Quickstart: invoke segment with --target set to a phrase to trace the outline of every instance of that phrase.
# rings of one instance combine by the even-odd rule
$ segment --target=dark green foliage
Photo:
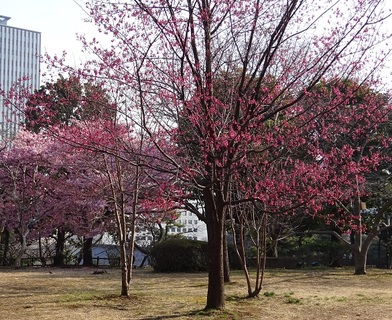
[[[281,246],[280,251],[281,256],[292,257],[297,258],[298,262],[300,266],[312,266],[313,263],[317,263],[317,265],[326,266],[330,266],[334,260],[339,260],[345,254],[350,253],[350,248],[338,241],[332,241],[331,236],[311,235],[313,236],[302,236],[287,238]]]
[[[230,269],[239,270],[243,269],[242,268],[241,262],[233,245],[229,245],[228,247],[228,251],[229,259]]]
[[[105,91],[100,85],[89,82],[83,83],[79,78],[75,77],[65,78],[61,76],[53,83],[48,82],[29,96],[24,110],[25,126],[27,130],[37,133],[44,129],[57,125],[66,126],[70,126],[73,120],[93,120],[100,119],[113,120],[116,114],[115,106],[109,102],[109,98]]]
[[[151,251],[151,255],[153,259],[153,266],[155,271],[162,272],[192,272],[207,271],[207,243],[200,241],[177,238],[172,238],[155,244]]]

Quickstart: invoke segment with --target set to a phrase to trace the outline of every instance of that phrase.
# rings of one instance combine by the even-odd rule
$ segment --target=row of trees
[[[192,211],[207,223],[209,266],[207,308],[224,308],[224,296],[226,229],[227,221],[233,222],[233,230],[238,232],[239,253],[245,272],[247,268],[242,248],[244,233],[253,234],[259,247],[259,266],[261,271],[266,239],[266,230],[272,217],[292,215],[309,216],[323,215],[326,220],[339,226],[349,226],[358,240],[355,247],[356,273],[365,273],[366,248],[360,240],[364,228],[360,213],[360,205],[364,196],[369,196],[366,182],[389,161],[390,137],[387,124],[390,113],[389,96],[373,91],[380,86],[376,72],[390,52],[374,51],[390,36],[381,33],[380,28],[389,15],[383,11],[382,0],[322,2],[318,5],[304,0],[232,1],[191,0],[185,1],[138,0],[131,2],[96,0],[87,4],[90,15],[102,34],[110,35],[111,47],[102,46],[96,38],[90,41],[81,36],[84,46],[93,58],[79,68],[68,68],[61,59],[48,59],[48,65],[86,83],[97,83],[102,90],[97,90],[88,98],[100,102],[86,104],[87,110],[79,113],[71,123],[47,127],[45,132],[96,159],[102,168],[91,173],[106,176],[104,196],[111,195],[111,209],[115,214],[120,242],[123,246],[127,234],[126,212],[131,214],[130,227],[134,231],[137,212],[147,212],[180,206]],[[56,112],[40,102],[32,127],[41,119],[56,118]],[[123,251],[123,288],[128,289],[131,272]],[[391,205],[390,198],[380,204],[374,228]],[[263,277],[259,272],[255,288],[248,287],[249,296],[258,295]],[[132,173],[126,178],[121,174],[126,167]],[[108,99],[102,102],[102,91]],[[332,207],[344,209],[325,210]]]
[[[127,295],[131,274],[131,260],[137,220],[139,229],[145,227],[150,223],[159,223],[161,219],[171,220],[175,218],[171,207],[175,205],[172,199],[166,197],[165,183],[170,185],[170,177],[163,173],[157,173],[138,165],[138,158],[142,151],[148,153],[149,146],[138,135],[135,139],[128,125],[116,123],[109,101],[103,90],[88,83],[84,85],[76,78],[65,79],[61,77],[54,83],[48,83],[29,97],[24,112],[25,120],[24,127],[1,154],[1,211],[2,231],[11,231],[19,238],[19,248],[15,258],[15,266],[20,266],[22,257],[29,242],[49,236],[56,239],[56,264],[61,265],[63,259],[64,243],[67,237],[77,235],[84,238],[86,243],[91,246],[93,236],[108,232],[114,235],[119,242],[123,275],[122,295]],[[96,151],[97,144],[106,146],[106,152]],[[73,139],[77,138],[80,144],[70,143],[69,136]],[[88,99],[94,91],[94,100]],[[154,162],[154,156],[151,152],[150,159]]]

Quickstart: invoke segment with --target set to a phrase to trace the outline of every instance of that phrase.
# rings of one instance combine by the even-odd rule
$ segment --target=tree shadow
[[[202,310],[198,310],[194,311],[181,313],[177,314],[168,315],[154,316],[141,318],[141,320],[157,320],[172,319],[176,319],[184,317],[190,317],[199,315],[203,312],[205,312],[203,309]]]
[[[152,316],[154,317],[149,317],[141,318],[141,320],[158,320],[171,319],[175,319],[180,318],[185,316],[189,316],[191,314],[183,313],[185,314],[172,315],[156,316],[158,317]]]
[[[200,317],[198,318],[205,316],[218,316],[223,317],[224,315],[224,319],[238,319],[235,317],[231,318],[229,317],[234,315],[231,312],[223,310],[218,310],[212,309],[208,310],[204,309],[199,309],[201,310],[195,310],[190,312],[186,312],[173,315],[165,315],[159,316],[145,317],[140,319],[143,320],[159,320],[172,319],[176,319],[184,317]]]

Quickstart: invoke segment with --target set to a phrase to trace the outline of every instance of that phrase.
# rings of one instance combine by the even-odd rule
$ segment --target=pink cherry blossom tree
[[[154,163],[156,157],[147,139],[140,135],[134,135],[132,130],[127,125],[101,119],[96,121],[75,121],[71,127],[60,128],[56,133],[56,138],[69,146],[71,153],[84,154],[77,157],[82,163],[76,162],[74,166],[84,171],[92,172],[97,176],[95,194],[100,196],[109,214],[105,219],[113,219],[115,226],[120,248],[120,261],[122,274],[121,296],[129,296],[129,288],[132,277],[132,271],[136,230],[139,223],[148,221],[155,224],[176,206],[177,208],[179,201],[172,195],[181,193],[172,177],[167,175],[163,166],[158,171]],[[91,192],[92,197],[90,201],[96,202],[94,192]],[[55,128],[51,128],[54,134]]]
[[[116,102],[118,119],[142,130],[154,146],[154,163],[149,162],[143,155],[144,163],[157,171],[164,171],[172,176],[172,181],[179,181],[188,194],[197,194],[204,202],[203,210],[198,213],[207,223],[209,255],[209,276],[206,308],[224,308],[224,248],[226,221],[230,208],[241,203],[256,202],[269,213],[286,212],[304,204],[312,214],[322,208],[323,199],[338,199],[344,195],[347,187],[357,183],[352,178],[356,165],[348,162],[340,163],[339,158],[352,151],[347,147],[324,150],[319,146],[320,136],[334,126],[321,118],[329,112],[346,108],[351,92],[341,92],[339,98],[323,103],[309,103],[309,96],[324,77],[342,79],[356,77],[359,84],[365,78],[373,84],[377,81],[376,72],[389,53],[375,50],[389,35],[380,34],[379,28],[388,16],[382,9],[382,0],[321,2],[317,3],[299,0],[281,1],[220,1],[192,0],[186,1],[139,0],[132,2],[114,2],[102,0],[88,3],[91,16],[101,32],[110,36],[110,46],[101,46],[98,39],[87,40],[81,36],[85,49],[97,56],[79,69],[66,68],[60,60],[50,60],[51,65],[87,79],[99,79]],[[95,140],[95,149],[109,152],[102,143]],[[322,122],[326,128],[318,134],[314,128]],[[111,148],[110,152],[119,157],[118,149]],[[220,94],[217,88],[224,88]]]
[[[100,86],[91,82],[84,82],[77,76],[67,78],[61,75],[57,79],[46,82],[40,89],[29,95],[23,111],[25,128],[31,131],[49,133],[52,128],[71,127],[73,121],[80,120],[84,121],[101,118],[110,119],[115,113],[111,108],[105,90]],[[56,240],[56,257],[61,256],[66,234],[70,236],[75,232],[85,239],[83,243],[84,265],[93,265],[91,250],[93,230],[97,226],[92,222],[93,214],[102,215],[102,207],[95,213],[93,203],[102,205],[102,200],[98,199],[99,193],[92,193],[94,184],[95,175],[93,170],[88,170],[82,161],[87,160],[82,153],[67,155],[66,151],[70,147],[58,141],[59,147],[53,150],[53,159],[57,164],[59,172],[56,176],[61,176],[69,187],[65,190],[52,185],[58,193],[58,198],[62,200],[57,203],[59,210],[64,211],[64,217],[69,217],[69,223],[61,224],[59,228],[54,228],[53,236]],[[62,259],[55,258],[55,263],[61,264]],[[84,226],[85,234],[80,235],[82,230],[81,226]],[[78,224],[72,222],[84,217]],[[87,197],[91,198],[88,204]],[[79,159],[80,155],[84,160]],[[74,204],[69,206],[69,202]],[[73,213],[68,212],[73,209]]]
[[[96,222],[102,217],[105,205],[102,195],[99,191],[96,174],[92,171],[87,171],[85,163],[80,154],[70,154],[69,146],[58,142],[50,136],[41,133],[35,134],[22,129],[7,149],[2,152],[1,157],[2,162],[1,170],[2,194],[1,209],[2,221],[5,221],[4,226],[17,234],[20,244],[16,259],[16,265],[20,266],[21,259],[26,249],[29,240],[50,236],[58,229],[56,242],[61,249],[64,245],[66,231],[75,234],[92,236],[102,232],[102,225]],[[61,256],[61,250],[56,253]]]
[[[15,259],[15,266],[21,267],[21,259],[27,247],[28,242],[37,229],[53,214],[53,208],[51,204],[52,198],[51,190],[49,188],[50,182],[50,178],[45,169],[49,163],[46,156],[47,151],[50,146],[51,142],[49,138],[29,133],[25,131],[21,131],[11,145],[1,153],[1,168],[0,172],[2,189],[1,198],[1,215],[7,229],[14,231],[19,240],[19,247]]]
[[[385,151],[390,149],[392,139],[384,132],[392,111],[388,96],[376,92],[363,83],[361,85],[351,80],[332,79],[328,81],[322,81],[309,92],[303,103],[303,107],[312,108],[306,112],[285,113],[273,123],[272,127],[279,126],[279,132],[273,141],[285,140],[278,149],[263,153],[265,163],[263,175],[256,171],[260,167],[245,169],[244,174],[249,180],[237,179],[237,194],[247,190],[243,184],[251,182],[254,190],[262,190],[262,194],[254,200],[254,207],[234,208],[230,219],[237,222],[233,229],[234,234],[239,233],[237,247],[247,279],[249,296],[257,295],[261,288],[263,272],[256,277],[256,288],[252,291],[246,264],[244,232],[250,234],[257,251],[265,254],[266,219],[270,216],[292,215],[300,211],[315,216],[324,214],[323,208],[330,206],[337,206],[345,209],[338,214],[325,214],[324,219],[330,224],[352,230],[355,240],[352,246],[354,255],[356,274],[366,274],[366,258],[368,249],[372,240],[376,236],[380,220],[392,203],[388,199],[379,210],[376,217],[374,227],[365,241],[361,240],[363,229],[360,204],[364,196],[369,195],[371,191],[367,186],[367,176],[375,171],[384,161],[390,161],[390,155]],[[258,254],[257,265],[261,267],[265,260],[262,254]],[[302,127],[301,131],[296,133],[299,123]],[[239,194],[236,199],[244,199],[244,195]]]
[[[390,162],[391,136],[387,129],[392,113],[392,107],[390,103],[390,95],[379,93],[371,88],[366,83],[360,84],[350,80],[341,80],[333,79],[329,81],[320,83],[309,101],[315,110],[320,107],[328,106],[325,113],[315,121],[311,127],[311,133],[317,139],[312,145],[319,156],[320,163],[334,169],[335,177],[330,174],[330,179],[339,179],[338,185],[341,190],[339,197],[336,193],[328,195],[334,204],[341,209],[341,214],[328,215],[327,221],[343,228],[348,228],[352,233],[354,241],[351,245],[354,258],[355,274],[366,274],[366,262],[368,250],[373,239],[377,236],[382,219],[392,205],[392,199],[387,198],[382,201],[369,231],[362,220],[364,199],[371,197],[376,191],[373,186],[371,177],[386,163]],[[345,107],[329,109],[336,104],[334,101],[343,99]],[[362,237],[365,230],[367,234],[366,240]],[[342,241],[344,240],[340,235],[334,234]]]
[[[92,259],[92,240],[94,236],[102,234],[104,232],[106,225],[105,215],[107,204],[101,185],[101,176],[96,171],[94,165],[95,161],[90,155],[75,149],[61,141],[57,140],[56,148],[52,148],[52,188],[57,200],[55,206],[57,213],[61,215],[60,219],[53,220],[52,230],[56,230],[56,237],[57,243],[61,246],[65,234],[76,235],[83,239],[83,264],[91,266],[93,264]]]
[[[174,188],[175,184],[171,184],[164,174],[164,167],[153,172],[149,168],[155,157],[144,136],[135,134],[134,125],[116,121],[119,116],[115,103],[110,104],[105,89],[88,81],[84,85],[79,76],[75,75],[66,80],[62,77],[54,83],[48,83],[29,97],[25,111],[27,127],[35,131],[40,130],[52,135],[62,146],[60,154],[67,150],[69,154],[62,154],[56,161],[58,167],[63,168],[68,177],[66,181],[67,187],[65,192],[59,191],[63,199],[75,196],[74,203],[82,201],[80,209],[82,212],[91,209],[81,197],[85,190],[90,190],[86,197],[93,203],[105,203],[106,212],[114,213],[120,247],[122,274],[122,295],[128,296],[132,270],[132,262],[136,225],[139,216],[144,215],[143,220],[158,221],[167,210],[169,202],[171,207],[175,203],[165,195],[164,191]],[[73,214],[68,215],[74,220],[78,219],[78,207],[73,205]],[[79,222],[79,226],[93,226],[91,218],[83,223]],[[90,183],[98,185],[91,189]],[[96,200],[97,196],[101,196],[101,201]],[[143,150],[143,160],[141,160],[141,150]],[[170,188],[163,188],[164,184]],[[61,203],[66,205],[66,200]],[[102,212],[102,207],[97,212]],[[63,211],[68,211],[64,206]]]

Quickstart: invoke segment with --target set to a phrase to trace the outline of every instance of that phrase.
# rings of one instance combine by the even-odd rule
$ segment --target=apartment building
[[[0,139],[10,138],[15,135],[20,123],[23,119],[22,109],[25,101],[18,98],[18,92],[22,92],[26,89],[31,92],[35,89],[38,89],[40,84],[40,65],[41,43],[41,33],[16,27],[9,26],[8,22],[11,18],[6,16],[0,15]],[[15,96],[8,100],[3,96],[7,96],[12,91]],[[17,86],[14,86],[23,78],[27,78]]]

